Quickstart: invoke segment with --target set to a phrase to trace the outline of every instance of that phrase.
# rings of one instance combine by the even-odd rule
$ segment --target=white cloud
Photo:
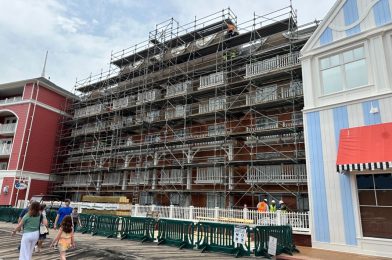
[[[102,67],[107,68],[110,61],[110,51],[118,51],[148,39],[148,32],[155,28],[155,24],[174,16],[181,24],[192,21],[195,15],[201,17],[230,6],[237,16],[240,22],[251,19],[254,10],[257,14],[264,14],[282,7],[289,3],[285,0],[269,1],[245,0],[241,1],[211,0],[190,1],[170,0],[163,5],[153,2],[116,0],[109,2],[94,2],[97,8],[89,10],[79,9],[79,1],[73,2],[49,0],[36,1],[32,0],[10,0],[1,2],[0,17],[0,57],[2,57],[0,65],[0,82],[14,81],[39,76],[42,68],[45,52],[49,50],[47,73],[55,83],[70,90],[74,87],[76,77],[81,78],[100,71]],[[333,0],[320,1],[315,5],[310,5],[308,0],[293,0],[294,4],[298,11],[300,23],[311,21],[315,18],[321,19],[327,12],[332,5]],[[116,8],[111,7],[116,4]]]

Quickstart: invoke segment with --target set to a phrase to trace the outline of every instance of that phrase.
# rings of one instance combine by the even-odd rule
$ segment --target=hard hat
[[[275,200],[272,200],[271,203],[275,203]]]
[[[263,200],[266,202],[269,200],[265,199]]]
[[[281,201],[280,199],[279,204],[283,204],[284,203],[282,199]]]

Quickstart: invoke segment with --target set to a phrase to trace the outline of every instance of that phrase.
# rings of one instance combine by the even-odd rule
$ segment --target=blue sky
[[[51,0],[1,0],[0,17],[0,83],[2,83],[40,76],[46,50],[49,51],[46,73],[54,83],[69,90],[73,89],[76,78],[81,79],[100,72],[102,68],[107,69],[109,64],[111,51],[117,51],[131,46],[148,38],[148,32],[155,28],[155,24],[172,17],[182,24],[192,21],[195,16],[202,17],[225,8],[230,7],[237,16],[240,23],[251,19],[254,11],[258,16],[289,5],[289,0],[244,0],[238,1],[210,0],[189,1],[181,0],[151,0],[147,1],[121,0],[65,0],[61,1]],[[326,14],[333,4],[334,0],[314,1],[304,0],[293,0],[293,6],[298,12],[298,19],[301,24],[317,19],[323,19]]]

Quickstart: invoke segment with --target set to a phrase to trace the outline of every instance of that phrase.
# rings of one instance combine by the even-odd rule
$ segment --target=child
[[[51,245],[51,247],[57,244],[59,249],[60,254],[60,258],[61,260],[65,260],[66,258],[66,251],[72,247],[75,247],[74,238],[74,234],[73,229],[72,220],[71,216],[67,215],[69,216],[65,216],[61,223],[59,231],[56,237],[53,241]]]
[[[82,226],[81,223],[78,211],[78,208],[73,208],[73,213],[72,211],[71,216],[73,221],[74,231],[75,232],[79,229],[77,228]]]

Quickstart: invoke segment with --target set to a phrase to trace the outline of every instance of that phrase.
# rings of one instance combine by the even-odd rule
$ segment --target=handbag
[[[39,223],[40,227],[39,225],[39,231],[40,235],[45,235],[49,234],[49,230],[47,228],[44,224],[42,224],[43,217],[41,214]]]

